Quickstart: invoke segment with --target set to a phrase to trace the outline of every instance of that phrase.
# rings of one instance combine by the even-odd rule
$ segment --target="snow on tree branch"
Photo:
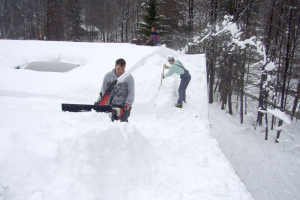
[[[281,111],[278,109],[270,110],[272,109],[267,109],[267,113],[268,112],[273,115],[279,118],[288,124],[289,124],[291,123],[289,119],[285,114],[285,113]]]

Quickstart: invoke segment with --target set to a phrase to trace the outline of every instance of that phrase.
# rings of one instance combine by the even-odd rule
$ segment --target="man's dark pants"
[[[131,105],[129,110],[126,110],[124,109],[122,114],[120,118],[120,121],[123,122],[128,122],[128,119],[130,115],[131,109]],[[113,104],[112,103],[112,107],[123,108],[124,106]]]
[[[125,110],[125,108],[121,116],[120,121],[123,122],[128,122],[128,119],[130,115],[131,110],[131,106],[129,110]]]

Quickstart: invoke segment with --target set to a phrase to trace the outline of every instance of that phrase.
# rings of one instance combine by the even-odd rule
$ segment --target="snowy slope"
[[[110,44],[32,41],[12,41],[0,40],[0,128],[0,139],[2,144],[0,148],[0,199],[21,200],[98,199],[117,200],[150,199],[163,200],[190,199],[222,200],[231,199],[244,200],[253,199],[241,181],[209,132],[205,64],[204,55],[186,55],[161,47],[146,47],[127,44]],[[104,75],[114,67],[114,61],[119,58],[124,58],[127,62],[127,70],[139,63],[137,69],[132,73],[136,86],[136,97],[129,123],[111,122],[108,114],[95,112],[77,113],[61,112],[61,103],[92,103],[97,99]],[[182,61],[191,72],[192,80],[187,91],[187,102],[182,110],[174,107],[177,97],[177,90],[180,78],[175,75],[164,80],[159,91],[161,67],[170,55]],[[58,60],[81,65],[79,67],[66,73],[48,72],[40,72],[23,69],[27,63],[34,61],[58,61]],[[20,66],[19,70],[13,68]]]
[[[209,120],[212,125],[211,131],[213,137],[217,139],[222,150],[243,182],[246,184],[248,189],[256,200],[264,200],[268,199],[277,200],[300,200],[300,140],[299,136],[300,130],[300,124],[295,119],[290,125],[285,123],[280,139],[280,143],[275,143],[276,134],[276,130],[269,130],[269,139],[265,141],[265,126],[257,127],[256,131],[254,130],[252,116],[249,114],[245,116],[245,120],[243,125],[240,124],[238,114],[232,116],[225,112],[220,110],[221,105],[215,103],[209,106]]]

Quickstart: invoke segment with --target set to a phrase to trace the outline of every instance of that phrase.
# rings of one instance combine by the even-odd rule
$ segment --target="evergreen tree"
[[[144,39],[144,43],[151,34],[151,27],[156,27],[157,32],[160,33],[162,32],[164,28],[163,27],[161,23],[162,19],[162,16],[159,15],[158,8],[161,3],[160,1],[156,0],[147,0],[146,2],[142,4],[142,8],[143,10],[141,16],[142,20],[143,21],[138,23],[139,28],[137,29],[137,33],[141,35]]]
[[[175,49],[181,49],[186,43],[187,42],[185,32],[185,5],[179,0],[165,0],[161,3],[160,8],[160,12],[163,16],[162,22],[163,22],[165,30],[163,31],[164,41],[167,47]]]

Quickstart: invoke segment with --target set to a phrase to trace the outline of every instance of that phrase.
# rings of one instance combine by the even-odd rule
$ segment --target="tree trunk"
[[[246,78],[245,87],[247,87],[249,78],[250,66],[250,62],[248,62],[247,73],[246,74]],[[245,95],[245,115],[247,115],[247,95]],[[250,48],[250,53],[252,50],[252,45]]]
[[[210,53],[209,60],[209,103],[212,104],[213,102],[213,93],[214,79],[215,71],[214,73],[215,63],[215,36],[212,36],[210,49],[209,55]],[[211,18],[212,32],[214,33],[216,28],[217,12],[217,0],[211,0]]]
[[[269,55],[270,44],[271,42],[271,36],[273,25],[273,18],[274,10],[275,0],[272,0],[272,4],[268,22],[268,37],[266,43],[266,54]]]
[[[295,97],[293,106],[292,111],[292,117],[294,117],[298,104],[300,93],[300,78],[298,82],[297,93]]]
[[[292,18],[293,8],[290,8],[290,18],[289,23],[288,36],[287,41],[285,61],[285,65],[283,77],[283,82],[281,94],[281,103],[280,110],[283,112],[285,109],[285,104],[284,106],[285,99],[284,94],[285,96],[286,83],[287,77],[287,73],[289,68],[290,56],[290,46],[291,28]],[[280,136],[281,129],[277,131],[277,136],[275,141],[278,143],[278,139]],[[282,126],[283,121],[281,120],[280,120],[278,125],[279,127]]]
[[[46,36],[48,39],[49,40],[51,39],[50,32],[50,19],[51,9],[50,7],[51,3],[50,1],[52,0],[47,0],[46,15]]]
[[[190,42],[192,42],[193,36],[193,30],[194,14],[194,0],[189,0],[189,4],[188,9],[189,7],[188,14],[188,23],[189,31],[188,29],[189,33],[189,38]]]
[[[264,110],[266,110],[266,108],[264,108],[265,103],[264,103],[266,100],[266,91],[265,84],[267,80],[267,75],[266,71],[263,71],[261,77],[260,89],[259,100],[259,106],[258,104],[259,109]],[[263,113],[259,111],[258,112],[257,118],[257,122],[259,125],[263,125],[262,124]]]
[[[232,76],[233,60],[233,56],[231,53],[229,56],[228,76],[227,81],[228,92],[227,96],[228,94],[228,106],[229,114],[233,115],[232,106],[232,99],[231,101],[232,93]]]
[[[265,114],[265,140],[269,139],[268,138],[268,116],[266,112]]]
[[[244,59],[241,71],[241,75],[240,79],[241,77],[240,96],[241,94],[240,103],[240,121],[241,125],[243,122],[243,118],[244,110],[243,112],[244,106],[244,101],[243,103],[244,98],[243,100],[244,96],[244,84],[245,68],[246,52],[246,48],[244,54]]]

